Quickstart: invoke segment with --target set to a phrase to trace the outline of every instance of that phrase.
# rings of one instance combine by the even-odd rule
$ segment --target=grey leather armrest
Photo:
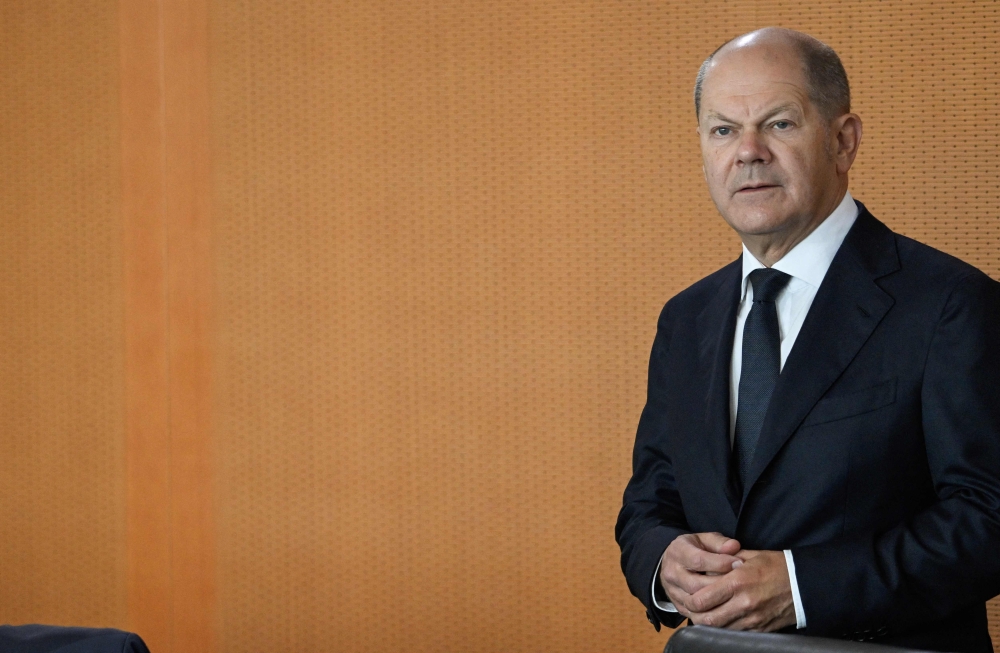
[[[690,626],[677,630],[668,641],[664,653],[921,653],[916,651],[873,644],[795,635],[744,632],[699,626]]]

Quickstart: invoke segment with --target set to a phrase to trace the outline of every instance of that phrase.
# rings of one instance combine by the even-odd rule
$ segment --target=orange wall
[[[713,211],[701,175],[689,88],[700,60],[722,40],[764,24],[809,30],[842,53],[866,131],[851,190],[890,226],[964,258],[1000,279],[1000,136],[992,128],[1000,85],[995,2],[557,2],[369,2],[194,0],[13,0],[0,4],[0,492],[0,620],[114,625],[138,630],[156,652],[313,650],[536,651],[659,650],[668,633],[653,633],[620,576],[612,531],[643,396],[645,364],[657,314],[667,297],[738,255],[738,241]]]
[[[122,262],[117,20],[114,5],[68,1],[56,3],[0,2],[0,622],[122,623],[125,617],[125,456]]]

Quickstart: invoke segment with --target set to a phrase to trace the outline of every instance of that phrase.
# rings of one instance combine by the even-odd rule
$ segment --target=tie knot
[[[774,302],[777,296],[780,292],[787,284],[791,278],[789,274],[770,268],[760,268],[749,273],[749,280],[753,288],[754,296],[754,301]]]

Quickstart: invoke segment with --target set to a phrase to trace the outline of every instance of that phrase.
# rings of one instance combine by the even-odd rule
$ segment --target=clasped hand
[[[766,632],[777,630],[796,623],[790,583],[784,555],[781,551],[742,550],[739,542],[718,533],[682,534],[672,542],[662,556],[659,577],[660,584],[678,611],[696,624],[734,629]]]

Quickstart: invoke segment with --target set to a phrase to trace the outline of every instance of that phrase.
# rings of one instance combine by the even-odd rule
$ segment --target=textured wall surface
[[[739,255],[739,242],[712,207],[701,175],[691,96],[693,76],[704,55],[732,36],[769,23],[806,30],[833,45],[843,56],[866,131],[851,191],[892,228],[958,255],[1000,279],[1000,134],[993,128],[1000,89],[999,5],[994,2],[577,1],[533,2],[255,0],[0,1],[0,620],[138,627],[156,653],[290,651],[658,651],[669,633],[652,631],[621,577],[613,531],[644,391],[646,362],[658,312],[668,297]],[[990,613],[1000,645],[1000,601]]]
[[[219,0],[212,13],[216,274],[219,327],[217,409],[220,646],[230,651],[334,647],[345,650],[496,651],[658,650],[666,634],[654,634],[620,576],[612,529],[629,468],[630,447],[643,397],[645,365],[658,311],[669,296],[738,255],[740,245],[712,208],[701,174],[691,99],[691,82],[701,60],[721,41],[754,27],[776,23],[810,31],[842,52],[867,130],[851,188],[888,225],[955,253],[998,277],[1000,140],[995,130],[997,79],[996,3],[866,3],[709,2],[275,3]]]
[[[118,142],[117,17],[113,3],[66,1],[0,3],[0,623],[31,621],[123,625],[125,617],[123,388],[121,234]]]

